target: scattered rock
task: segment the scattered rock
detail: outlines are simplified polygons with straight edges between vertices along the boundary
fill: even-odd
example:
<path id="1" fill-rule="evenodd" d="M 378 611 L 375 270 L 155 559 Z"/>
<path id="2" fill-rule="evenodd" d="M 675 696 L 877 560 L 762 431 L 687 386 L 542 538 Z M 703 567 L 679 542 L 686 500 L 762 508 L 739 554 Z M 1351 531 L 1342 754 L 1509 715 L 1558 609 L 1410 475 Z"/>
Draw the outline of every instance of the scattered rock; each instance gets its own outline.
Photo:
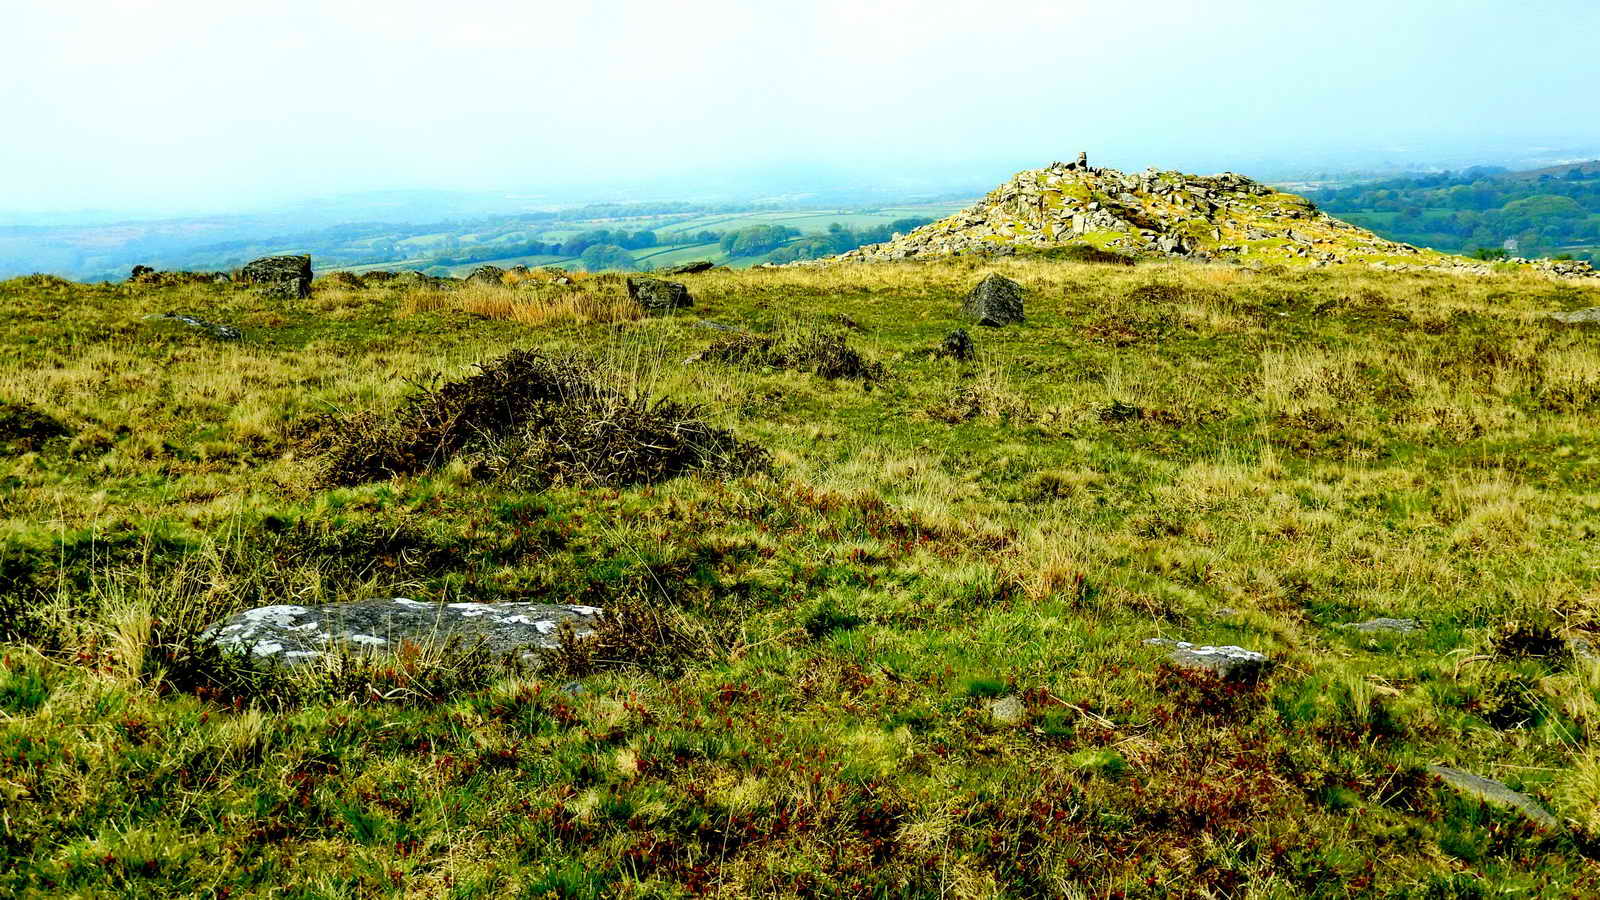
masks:
<path id="1" fill-rule="evenodd" d="M 214 323 L 200 317 L 179 313 L 169 313 L 167 314 L 153 314 L 145 317 L 147 321 L 165 321 L 178 323 L 204 331 L 214 338 L 227 341 L 238 340 L 242 338 L 242 332 L 236 327 L 224 324 Z"/>
<path id="2" fill-rule="evenodd" d="M 1346 623 L 1339 626 L 1341 628 L 1369 634 L 1374 633 L 1409 633 L 1419 630 L 1421 624 L 1418 620 L 1407 618 L 1403 619 L 1387 618 L 1380 617 L 1362 623 Z"/>
<path id="3" fill-rule="evenodd" d="M 1572 311 L 1550 313 L 1548 317 L 1555 321 L 1566 324 L 1583 324 L 1600 322 L 1600 307 L 1591 307 L 1583 309 Z"/>
<path id="4" fill-rule="evenodd" d="M 698 260 L 665 267 L 657 270 L 659 274 L 668 275 L 696 274 L 708 271 L 716 266 L 713 262 L 705 260 Z"/>
<path id="5" fill-rule="evenodd" d="M 970 292 L 963 305 L 962 312 L 967 317 L 976 320 L 979 325 L 998 327 L 1025 321 L 1021 285 L 996 273 L 986 277 Z"/>
<path id="6" fill-rule="evenodd" d="M 267 257 L 255 260 L 240 270 L 240 281 L 258 287 L 265 296 L 283 299 L 299 299 L 310 297 L 312 278 L 311 256 L 307 255 Z"/>
<path id="7" fill-rule="evenodd" d="M 1510 789 L 1502 783 L 1457 769 L 1433 765 L 1428 767 L 1428 771 L 1459 791 L 1492 804 L 1513 809 L 1521 813 L 1532 822 L 1546 828 L 1556 828 L 1559 822 L 1545 807 L 1532 797 Z"/>
<path id="8" fill-rule="evenodd" d="M 958 361 L 968 361 L 975 357 L 976 352 L 975 344 L 966 329 L 958 329 L 945 336 L 936 354 L 937 356 L 953 358 Z"/>
<path id="9" fill-rule="evenodd" d="M 996 724 L 1007 725 L 1015 724 L 1023 719 L 1025 712 L 1025 708 L 1021 698 L 1015 695 L 989 699 L 985 705 L 991 718 Z"/>
<path id="10" fill-rule="evenodd" d="M 1225 680 L 1243 681 L 1256 680 L 1269 667 L 1270 661 L 1264 654 L 1232 645 L 1220 646 L 1198 646 L 1188 642 L 1153 638 L 1145 640 L 1146 645 L 1168 647 L 1173 649 L 1168 658 L 1175 664 L 1184 668 L 1208 671 Z"/>
<path id="11" fill-rule="evenodd" d="M 591 632 L 590 624 L 601 611 L 589 606 L 524 603 L 429 603 L 399 598 L 315 606 L 275 605 L 250 609 L 211 626 L 201 636 L 224 648 L 289 665 L 309 663 L 340 647 L 371 652 L 397 651 L 404 642 L 426 646 L 457 638 L 468 649 L 479 645 L 496 654 L 514 654 L 527 662 L 557 647 L 560 625 L 570 621 L 580 637 Z"/>
<path id="12" fill-rule="evenodd" d="M 651 278 L 637 277 L 629 277 L 626 282 L 629 297 L 635 300 L 651 312 L 671 311 L 679 308 L 693 306 L 693 301 L 686 286 L 680 283 Z"/>
<path id="13" fill-rule="evenodd" d="M 395 273 L 387 270 L 375 270 L 364 273 L 360 276 L 364 286 L 369 286 L 388 283 L 397 277 Z"/>
<path id="14" fill-rule="evenodd" d="M 472 284 L 499 286 L 503 285 L 504 270 L 492 265 L 484 265 L 476 268 L 466 277 L 465 283 Z"/>

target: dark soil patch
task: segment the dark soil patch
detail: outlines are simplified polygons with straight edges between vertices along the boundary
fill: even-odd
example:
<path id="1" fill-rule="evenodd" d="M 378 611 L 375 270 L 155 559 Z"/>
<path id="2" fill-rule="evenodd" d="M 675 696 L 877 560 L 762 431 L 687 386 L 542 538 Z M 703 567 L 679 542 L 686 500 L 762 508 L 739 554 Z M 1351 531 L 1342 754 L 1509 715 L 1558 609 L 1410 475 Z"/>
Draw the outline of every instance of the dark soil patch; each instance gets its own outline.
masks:
<path id="1" fill-rule="evenodd" d="M 32 404 L 0 401 L 0 451 L 12 453 L 34 452 L 41 449 L 52 440 L 68 437 L 72 433 L 70 429 Z"/>

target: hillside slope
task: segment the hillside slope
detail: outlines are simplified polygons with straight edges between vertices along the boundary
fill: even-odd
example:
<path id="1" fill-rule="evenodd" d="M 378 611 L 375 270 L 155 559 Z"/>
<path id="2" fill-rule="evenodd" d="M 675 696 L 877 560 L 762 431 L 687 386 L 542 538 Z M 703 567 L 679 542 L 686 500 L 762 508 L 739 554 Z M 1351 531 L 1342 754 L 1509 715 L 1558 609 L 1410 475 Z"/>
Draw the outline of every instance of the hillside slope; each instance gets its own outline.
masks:
<path id="1" fill-rule="evenodd" d="M 1306 198 L 1276 190 L 1235 173 L 1205 176 L 1149 169 L 1137 174 L 1090 166 L 1082 155 L 1079 160 L 1021 172 L 967 209 L 886 243 L 864 247 L 838 257 L 842 260 L 878 261 L 968 253 L 1002 253 L 1022 248 L 1045 249 L 1067 245 L 1086 245 L 1118 253 L 1317 266 L 1338 263 L 1365 263 L 1383 267 L 1418 268 L 1488 273 L 1487 264 L 1392 241 L 1325 214 Z M 1517 264 L 1553 274 L 1591 276 L 1595 271 L 1584 263 L 1518 260 Z"/>
<path id="2" fill-rule="evenodd" d="M 685 274 L 696 304 L 687 315 L 646 317 L 617 277 L 445 286 L 323 278 L 304 299 L 269 299 L 236 283 L 76 285 L 41 276 L 0 282 L 0 897 L 890 898 L 1589 897 L 1600 895 L 1600 429 L 1600 326 L 1552 322 L 1549 313 L 1600 307 L 1600 286 L 1511 273 L 1470 278 L 1345 266 L 1311 270 L 1162 261 L 1098 265 L 1019 256 Z M 436 642 L 290 675 L 202 652 L 197 629 L 261 605 L 389 602 L 576 603 L 608 611 L 600 643 L 510 676 L 467 647 Z M 548 380 L 483 378 L 513 350 L 591 358 L 610 387 L 667 399 L 545 421 L 554 430 L 470 445 L 437 438 L 503 434 L 506 410 Z M 584 481 L 575 465 L 659 461 L 694 416 L 746 443 L 748 467 L 658 467 L 655 480 Z M 992 271 L 1023 285 L 1026 322 L 971 331 L 975 355 L 941 354 L 968 290 Z M 1153 639 L 1246 648 L 1272 665 L 1230 681 L 1189 667 Z M 175 310 L 238 329 L 235 341 L 162 317 Z M 1463 790 L 1498 784 L 1523 800 L 1487 806 Z M 433 416 L 445 394 L 474 402 L 472 416 Z M 674 427 L 615 442 L 665 415 Z"/>

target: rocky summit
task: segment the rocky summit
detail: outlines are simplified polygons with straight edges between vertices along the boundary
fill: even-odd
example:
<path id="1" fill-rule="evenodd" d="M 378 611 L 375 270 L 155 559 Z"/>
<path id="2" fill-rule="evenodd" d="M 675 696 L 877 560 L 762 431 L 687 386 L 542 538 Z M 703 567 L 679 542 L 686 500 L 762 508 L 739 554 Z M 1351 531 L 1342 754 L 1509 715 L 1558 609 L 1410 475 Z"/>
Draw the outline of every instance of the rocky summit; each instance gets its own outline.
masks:
<path id="1" fill-rule="evenodd" d="M 964 254 L 1000 254 L 1074 246 L 1129 257 L 1151 256 L 1236 260 L 1245 263 L 1320 266 L 1337 263 L 1366 263 L 1380 268 L 1450 270 L 1489 274 L 1492 265 L 1388 240 L 1321 212 L 1311 201 L 1231 172 L 1207 176 L 1151 168 L 1137 174 L 1090 166 L 1085 153 L 1076 161 L 1020 172 L 967 209 L 883 243 L 858 248 L 833 259 L 844 261 L 883 261 Z M 1586 262 L 1512 259 L 1506 263 L 1560 277 L 1600 277 Z"/>

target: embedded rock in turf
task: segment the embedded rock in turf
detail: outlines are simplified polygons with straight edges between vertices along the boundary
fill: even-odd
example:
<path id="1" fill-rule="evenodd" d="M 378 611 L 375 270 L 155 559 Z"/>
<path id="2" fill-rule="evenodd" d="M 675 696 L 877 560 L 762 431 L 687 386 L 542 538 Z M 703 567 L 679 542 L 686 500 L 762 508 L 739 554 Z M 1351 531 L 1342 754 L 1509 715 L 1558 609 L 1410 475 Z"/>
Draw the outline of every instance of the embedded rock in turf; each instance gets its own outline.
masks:
<path id="1" fill-rule="evenodd" d="M 1175 641 L 1157 638 L 1145 640 L 1147 645 L 1173 648 L 1169 660 L 1180 667 L 1208 671 L 1225 680 L 1254 680 L 1269 666 L 1269 659 L 1264 654 L 1235 646 L 1198 646 L 1186 641 Z"/>
<path id="2" fill-rule="evenodd" d="M 311 256 L 306 255 L 264 257 L 253 261 L 240 270 L 240 281 L 257 286 L 265 296 L 283 299 L 299 299 L 310 297 L 312 278 Z"/>
<path id="3" fill-rule="evenodd" d="M 216 323 L 191 315 L 179 313 L 170 313 L 166 314 L 154 314 L 144 317 L 150 321 L 162 321 L 179 323 L 205 332 L 216 339 L 229 341 L 238 340 L 242 337 L 242 333 L 234 326 Z"/>
<path id="4" fill-rule="evenodd" d="M 1573 311 L 1561 312 L 1555 312 L 1548 315 L 1550 319 L 1566 324 L 1583 324 L 1600 322 L 1600 307 L 1590 307 Z"/>
<path id="5" fill-rule="evenodd" d="M 1025 321 L 1022 297 L 1022 286 L 1016 282 L 997 274 L 990 274 L 970 292 L 963 305 L 962 312 L 966 317 L 977 320 L 977 324 L 997 327 Z"/>
<path id="6" fill-rule="evenodd" d="M 680 283 L 650 278 L 629 278 L 626 283 L 629 297 L 637 301 L 647 310 L 654 312 L 669 311 L 682 307 L 693 306 L 693 301 L 686 286 Z"/>
<path id="7" fill-rule="evenodd" d="M 1457 790 L 1493 804 L 1514 809 L 1535 823 L 1547 828 L 1556 828 L 1558 823 L 1554 816 L 1532 797 L 1510 789 L 1502 783 L 1460 770 L 1442 766 L 1428 766 L 1429 771 Z"/>
<path id="8" fill-rule="evenodd" d="M 429 603 L 399 598 L 315 606 L 275 605 L 248 610 L 209 627 L 202 636 L 225 648 L 292 665 L 315 661 L 329 651 L 342 647 L 367 651 L 394 651 L 406 642 L 424 646 L 458 638 L 467 649 L 480 645 L 497 654 L 516 654 L 528 661 L 557 648 L 560 625 L 571 621 L 578 636 L 588 634 L 600 608 L 586 606 L 527 603 Z"/>
<path id="9" fill-rule="evenodd" d="M 1357 623 L 1345 623 L 1339 627 L 1363 633 L 1410 633 L 1420 629 L 1420 623 L 1414 619 L 1377 618 L 1365 622 Z"/>

